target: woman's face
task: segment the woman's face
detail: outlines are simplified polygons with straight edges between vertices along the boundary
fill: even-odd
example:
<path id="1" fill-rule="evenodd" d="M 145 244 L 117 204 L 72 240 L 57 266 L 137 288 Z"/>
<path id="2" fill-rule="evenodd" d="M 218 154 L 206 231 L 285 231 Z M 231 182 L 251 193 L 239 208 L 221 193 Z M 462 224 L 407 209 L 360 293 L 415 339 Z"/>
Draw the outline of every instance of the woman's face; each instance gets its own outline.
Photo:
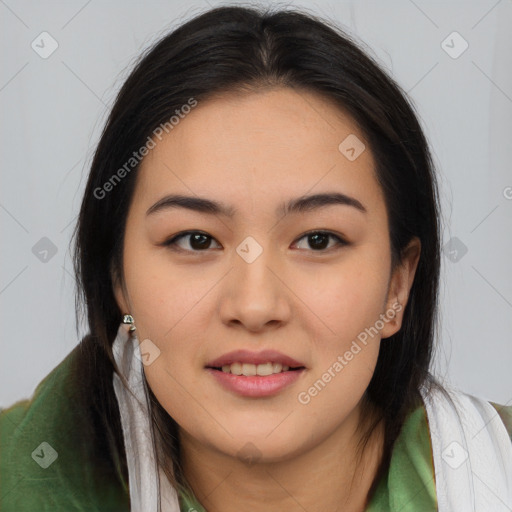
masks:
<path id="1" fill-rule="evenodd" d="M 387 214 L 383 194 L 376 180 L 372 155 L 354 121 L 326 100 L 313 94 L 284 88 L 242 95 L 227 94 L 199 104 L 159 141 L 143 160 L 127 221 L 124 246 L 124 275 L 126 291 L 116 285 L 116 297 L 123 313 L 133 314 L 144 358 L 146 379 L 160 403 L 179 425 L 183 440 L 227 455 L 273 461 L 284 460 L 314 447 L 333 434 L 356 424 L 360 401 L 373 375 L 381 340 L 398 331 L 419 255 L 419 243 L 413 247 L 404 264 L 392 275 Z M 180 195 L 190 199 L 172 202 L 154 207 L 164 197 Z M 289 362 L 301 368 L 267 375 Z M 200 207 L 199 200 L 214 202 L 218 207 Z M 165 243 L 180 234 L 172 246 Z"/>

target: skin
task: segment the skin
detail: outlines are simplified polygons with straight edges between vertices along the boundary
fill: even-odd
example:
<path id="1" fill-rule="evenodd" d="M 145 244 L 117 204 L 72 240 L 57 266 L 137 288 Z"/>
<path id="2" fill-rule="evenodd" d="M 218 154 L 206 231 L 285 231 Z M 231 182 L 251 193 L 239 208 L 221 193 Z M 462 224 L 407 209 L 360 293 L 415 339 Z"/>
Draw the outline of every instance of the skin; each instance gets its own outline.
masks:
<path id="1" fill-rule="evenodd" d="M 420 254 L 420 241 L 414 238 L 404 254 L 403 264 L 391 273 L 389 230 L 384 198 L 375 176 L 375 164 L 368 144 L 357 160 L 349 161 L 337 147 L 351 133 L 364 142 L 364 136 L 350 116 L 319 95 L 283 88 L 240 94 L 223 94 L 199 104 L 143 159 L 126 225 L 123 282 L 115 284 L 115 295 L 122 312 L 133 314 L 139 341 L 150 339 L 162 352 L 144 371 L 153 393 L 179 426 L 184 474 L 202 504 L 210 511 L 325 510 L 364 511 L 366 497 L 382 455 L 382 425 L 377 428 L 355 475 L 360 400 L 373 375 L 381 342 L 399 330 Z M 251 350 L 275 349 L 298 360 L 307 368 L 298 381 L 272 397 L 248 399 L 223 389 L 204 368 L 208 362 L 239 347 Z M 298 394 L 309 389 L 349 348 L 359 333 L 370 327 L 398 301 L 403 307 L 382 328 L 308 404 L 298 402 Z M 341 192 L 361 201 L 368 213 L 346 205 L 332 205 L 306 212 L 276 216 L 273 211 L 285 200 L 320 192 Z M 236 208 L 233 219 L 180 208 L 166 209 L 148 216 L 145 211 L 164 196 L 170 193 L 206 197 Z M 184 230 L 200 230 L 212 237 L 209 248 L 198 250 L 189 236 L 181 239 L 178 250 L 162 243 Z M 264 251 L 253 263 L 247 263 L 235 250 L 248 235 L 254 238 Z M 324 248 L 317 251 L 304 234 L 316 230 L 330 231 L 349 242 L 340 246 L 335 238 L 326 238 Z M 239 457 L 249 441 L 256 449 L 255 461 L 249 464 Z"/>

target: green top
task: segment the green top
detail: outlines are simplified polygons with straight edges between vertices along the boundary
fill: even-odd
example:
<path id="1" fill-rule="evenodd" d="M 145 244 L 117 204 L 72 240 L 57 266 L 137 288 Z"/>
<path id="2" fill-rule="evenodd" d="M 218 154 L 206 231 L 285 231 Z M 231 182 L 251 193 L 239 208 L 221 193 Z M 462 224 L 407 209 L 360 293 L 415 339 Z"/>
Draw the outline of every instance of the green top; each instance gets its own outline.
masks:
<path id="1" fill-rule="evenodd" d="M 77 511 L 129 511 L 130 505 L 128 484 L 123 476 L 118 463 L 113 462 L 106 441 L 93 443 L 85 427 L 95 406 L 91 405 L 89 411 L 76 400 L 77 379 L 71 375 L 79 353 L 78 346 L 40 382 L 31 398 L 19 401 L 0 412 L 0 509 L 5 512 L 72 510 Z M 366 512 L 412 510 L 419 512 L 437 510 L 437 504 L 430 437 L 425 409 L 421 405 L 409 415 L 394 446 L 389 471 L 382 479 Z M 205 511 L 194 496 L 180 492 L 181 512 Z M 512 406 L 506 407 L 491 403 L 497 409 L 512 439 Z M 102 425 L 94 424 L 97 430 L 102 431 Z"/>

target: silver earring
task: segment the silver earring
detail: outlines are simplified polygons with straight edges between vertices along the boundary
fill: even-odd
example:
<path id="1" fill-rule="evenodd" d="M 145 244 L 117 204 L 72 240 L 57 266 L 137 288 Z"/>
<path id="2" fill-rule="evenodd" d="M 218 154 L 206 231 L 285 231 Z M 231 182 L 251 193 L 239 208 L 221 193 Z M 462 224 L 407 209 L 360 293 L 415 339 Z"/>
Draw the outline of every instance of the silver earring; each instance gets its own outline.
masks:
<path id="1" fill-rule="evenodd" d="M 124 314 L 122 322 L 125 324 L 129 324 L 130 326 L 129 331 L 132 332 L 136 330 L 135 323 L 134 325 L 134 320 L 132 316 L 128 314 Z"/>

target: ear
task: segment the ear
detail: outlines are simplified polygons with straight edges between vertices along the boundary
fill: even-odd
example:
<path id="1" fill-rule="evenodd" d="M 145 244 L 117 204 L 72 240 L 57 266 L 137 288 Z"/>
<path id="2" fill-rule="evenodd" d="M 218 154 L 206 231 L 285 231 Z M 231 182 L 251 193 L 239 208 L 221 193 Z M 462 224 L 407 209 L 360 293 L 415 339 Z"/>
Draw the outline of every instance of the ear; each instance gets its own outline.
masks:
<path id="1" fill-rule="evenodd" d="M 130 313 L 128 303 L 126 299 L 125 291 L 122 278 L 117 270 L 111 264 L 110 271 L 111 279 L 113 288 L 113 292 L 117 303 L 120 309 L 122 314 L 126 314 Z"/>
<path id="2" fill-rule="evenodd" d="M 402 261 L 394 270 L 390 280 L 386 305 L 386 312 L 384 313 L 388 319 L 385 324 L 381 332 L 381 339 L 388 338 L 400 330 L 402 324 L 404 313 L 407 303 L 420 257 L 421 249 L 421 242 L 418 237 L 414 237 L 402 253 Z M 393 318 L 391 311 L 396 313 Z"/>

